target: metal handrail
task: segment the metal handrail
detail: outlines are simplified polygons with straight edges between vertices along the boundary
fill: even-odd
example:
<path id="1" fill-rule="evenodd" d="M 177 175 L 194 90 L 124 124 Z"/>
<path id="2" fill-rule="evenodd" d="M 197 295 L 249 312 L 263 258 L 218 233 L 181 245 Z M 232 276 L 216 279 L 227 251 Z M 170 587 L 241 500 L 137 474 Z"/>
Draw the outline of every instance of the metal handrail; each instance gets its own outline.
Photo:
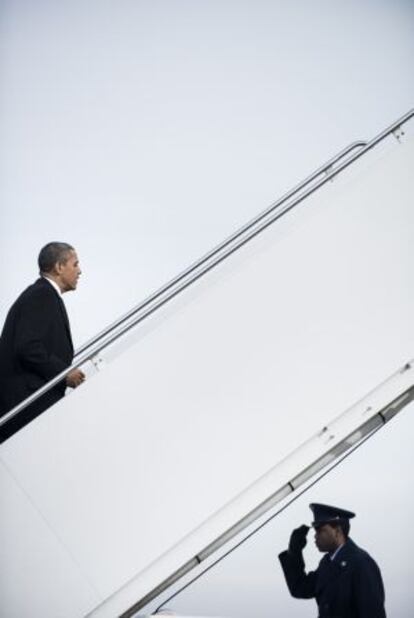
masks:
<path id="1" fill-rule="evenodd" d="M 75 362 L 34 393 L 12 409 L 0 419 L 0 427 L 64 379 L 72 369 L 90 360 L 101 351 L 166 303 L 226 258 L 300 203 L 306 198 L 341 172 L 414 116 L 414 109 L 412 109 L 379 134 L 369 142 L 360 141 L 352 143 L 302 182 L 203 257 L 149 297 L 115 323 L 100 333 L 81 348 L 76 354 Z M 333 169 L 332 166 L 356 148 L 360 149 Z M 315 180 L 314 184 L 305 190 L 289 203 L 289 199 Z M 322 179 L 315 181 L 321 174 L 325 174 Z"/>
<path id="2" fill-rule="evenodd" d="M 264 210 L 211 250 L 205 254 L 195 262 L 145 299 L 139 304 L 84 344 L 76 351 L 75 355 L 77 356 L 96 343 L 112 331 L 120 326 L 179 282 L 197 269 L 203 264 L 238 238 L 254 225 L 258 223 L 270 213 L 315 179 L 322 174 L 327 172 L 333 165 L 356 148 L 364 147 L 368 142 L 360 140 L 352 143 L 337 154 L 322 166 L 316 170 L 301 182 Z"/>

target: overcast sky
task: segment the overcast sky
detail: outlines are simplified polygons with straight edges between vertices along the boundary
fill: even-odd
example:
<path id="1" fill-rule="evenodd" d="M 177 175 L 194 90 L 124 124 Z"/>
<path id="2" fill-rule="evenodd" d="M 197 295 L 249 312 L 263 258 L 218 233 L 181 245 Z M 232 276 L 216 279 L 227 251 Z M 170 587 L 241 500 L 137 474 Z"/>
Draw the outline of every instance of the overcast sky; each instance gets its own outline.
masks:
<path id="1" fill-rule="evenodd" d="M 264 208 L 318 166 L 356 138 L 369 139 L 413 107 L 414 4 L 409 0 L 324 1 L 218 0 L 157 0 L 89 1 L 1 0 L 0 5 L 0 198 L 1 324 L 16 295 L 37 276 L 36 259 L 40 247 L 50 240 L 65 240 L 77 247 L 83 271 L 78 291 L 66 298 L 76 345 L 80 345 Z M 397 529 L 403 509 L 403 521 L 408 524 L 414 514 L 413 501 L 406 497 L 412 482 L 408 459 L 414 427 L 411 408 L 329 478 L 309 497 L 304 497 L 266 533 L 185 595 L 181 608 L 188 613 L 268 618 L 284 607 L 289 617 L 314 615 L 315 609 L 308 603 L 291 600 L 283 586 L 274 556 L 284 547 L 290 528 L 308 517 L 307 502 L 323 500 L 327 493 L 346 507 L 362 510 L 363 525 L 356 540 L 377 554 L 391 580 L 393 616 L 409 618 L 414 602 L 411 584 L 413 540 Z M 363 461 L 366 476 L 362 485 L 355 482 Z M 403 355 L 414 335 L 411 330 L 401 348 Z"/>

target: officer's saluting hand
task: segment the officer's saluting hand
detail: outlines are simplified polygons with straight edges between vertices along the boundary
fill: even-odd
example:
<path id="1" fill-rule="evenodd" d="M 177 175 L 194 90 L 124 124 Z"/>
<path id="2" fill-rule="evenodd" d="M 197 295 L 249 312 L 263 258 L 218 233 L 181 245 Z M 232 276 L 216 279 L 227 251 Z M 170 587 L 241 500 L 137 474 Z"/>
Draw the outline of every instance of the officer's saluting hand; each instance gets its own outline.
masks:
<path id="1" fill-rule="evenodd" d="M 294 530 L 291 534 L 288 546 L 289 553 L 294 555 L 302 552 L 307 543 L 307 535 L 310 529 L 310 527 L 304 524 Z"/>

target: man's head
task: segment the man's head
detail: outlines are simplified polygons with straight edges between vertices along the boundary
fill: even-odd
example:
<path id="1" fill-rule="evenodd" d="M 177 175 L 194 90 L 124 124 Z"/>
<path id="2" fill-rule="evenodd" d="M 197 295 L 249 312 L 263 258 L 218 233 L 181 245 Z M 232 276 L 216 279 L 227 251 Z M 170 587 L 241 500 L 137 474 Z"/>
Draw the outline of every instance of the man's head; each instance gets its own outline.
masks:
<path id="1" fill-rule="evenodd" d="M 332 552 L 346 542 L 349 534 L 350 526 L 349 520 L 355 516 L 355 514 L 344 509 L 327 505 L 314 503 L 310 505 L 315 520 L 311 523 L 315 531 L 315 542 L 320 552 Z"/>
<path id="2" fill-rule="evenodd" d="M 76 289 L 78 279 L 81 273 L 79 262 L 76 252 L 72 246 L 66 243 L 58 242 L 50 242 L 41 249 L 38 259 L 40 274 L 48 277 L 57 283 L 62 293 Z"/>

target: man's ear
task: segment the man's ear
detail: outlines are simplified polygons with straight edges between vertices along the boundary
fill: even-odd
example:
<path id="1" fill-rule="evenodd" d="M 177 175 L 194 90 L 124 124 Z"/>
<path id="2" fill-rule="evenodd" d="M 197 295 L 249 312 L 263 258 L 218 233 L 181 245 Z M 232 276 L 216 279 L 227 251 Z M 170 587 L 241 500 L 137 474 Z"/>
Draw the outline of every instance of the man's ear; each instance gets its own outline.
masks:
<path id="1" fill-rule="evenodd" d="M 52 274 L 59 275 L 62 271 L 64 264 L 62 261 L 59 261 L 55 263 L 54 266 L 52 270 Z"/>

